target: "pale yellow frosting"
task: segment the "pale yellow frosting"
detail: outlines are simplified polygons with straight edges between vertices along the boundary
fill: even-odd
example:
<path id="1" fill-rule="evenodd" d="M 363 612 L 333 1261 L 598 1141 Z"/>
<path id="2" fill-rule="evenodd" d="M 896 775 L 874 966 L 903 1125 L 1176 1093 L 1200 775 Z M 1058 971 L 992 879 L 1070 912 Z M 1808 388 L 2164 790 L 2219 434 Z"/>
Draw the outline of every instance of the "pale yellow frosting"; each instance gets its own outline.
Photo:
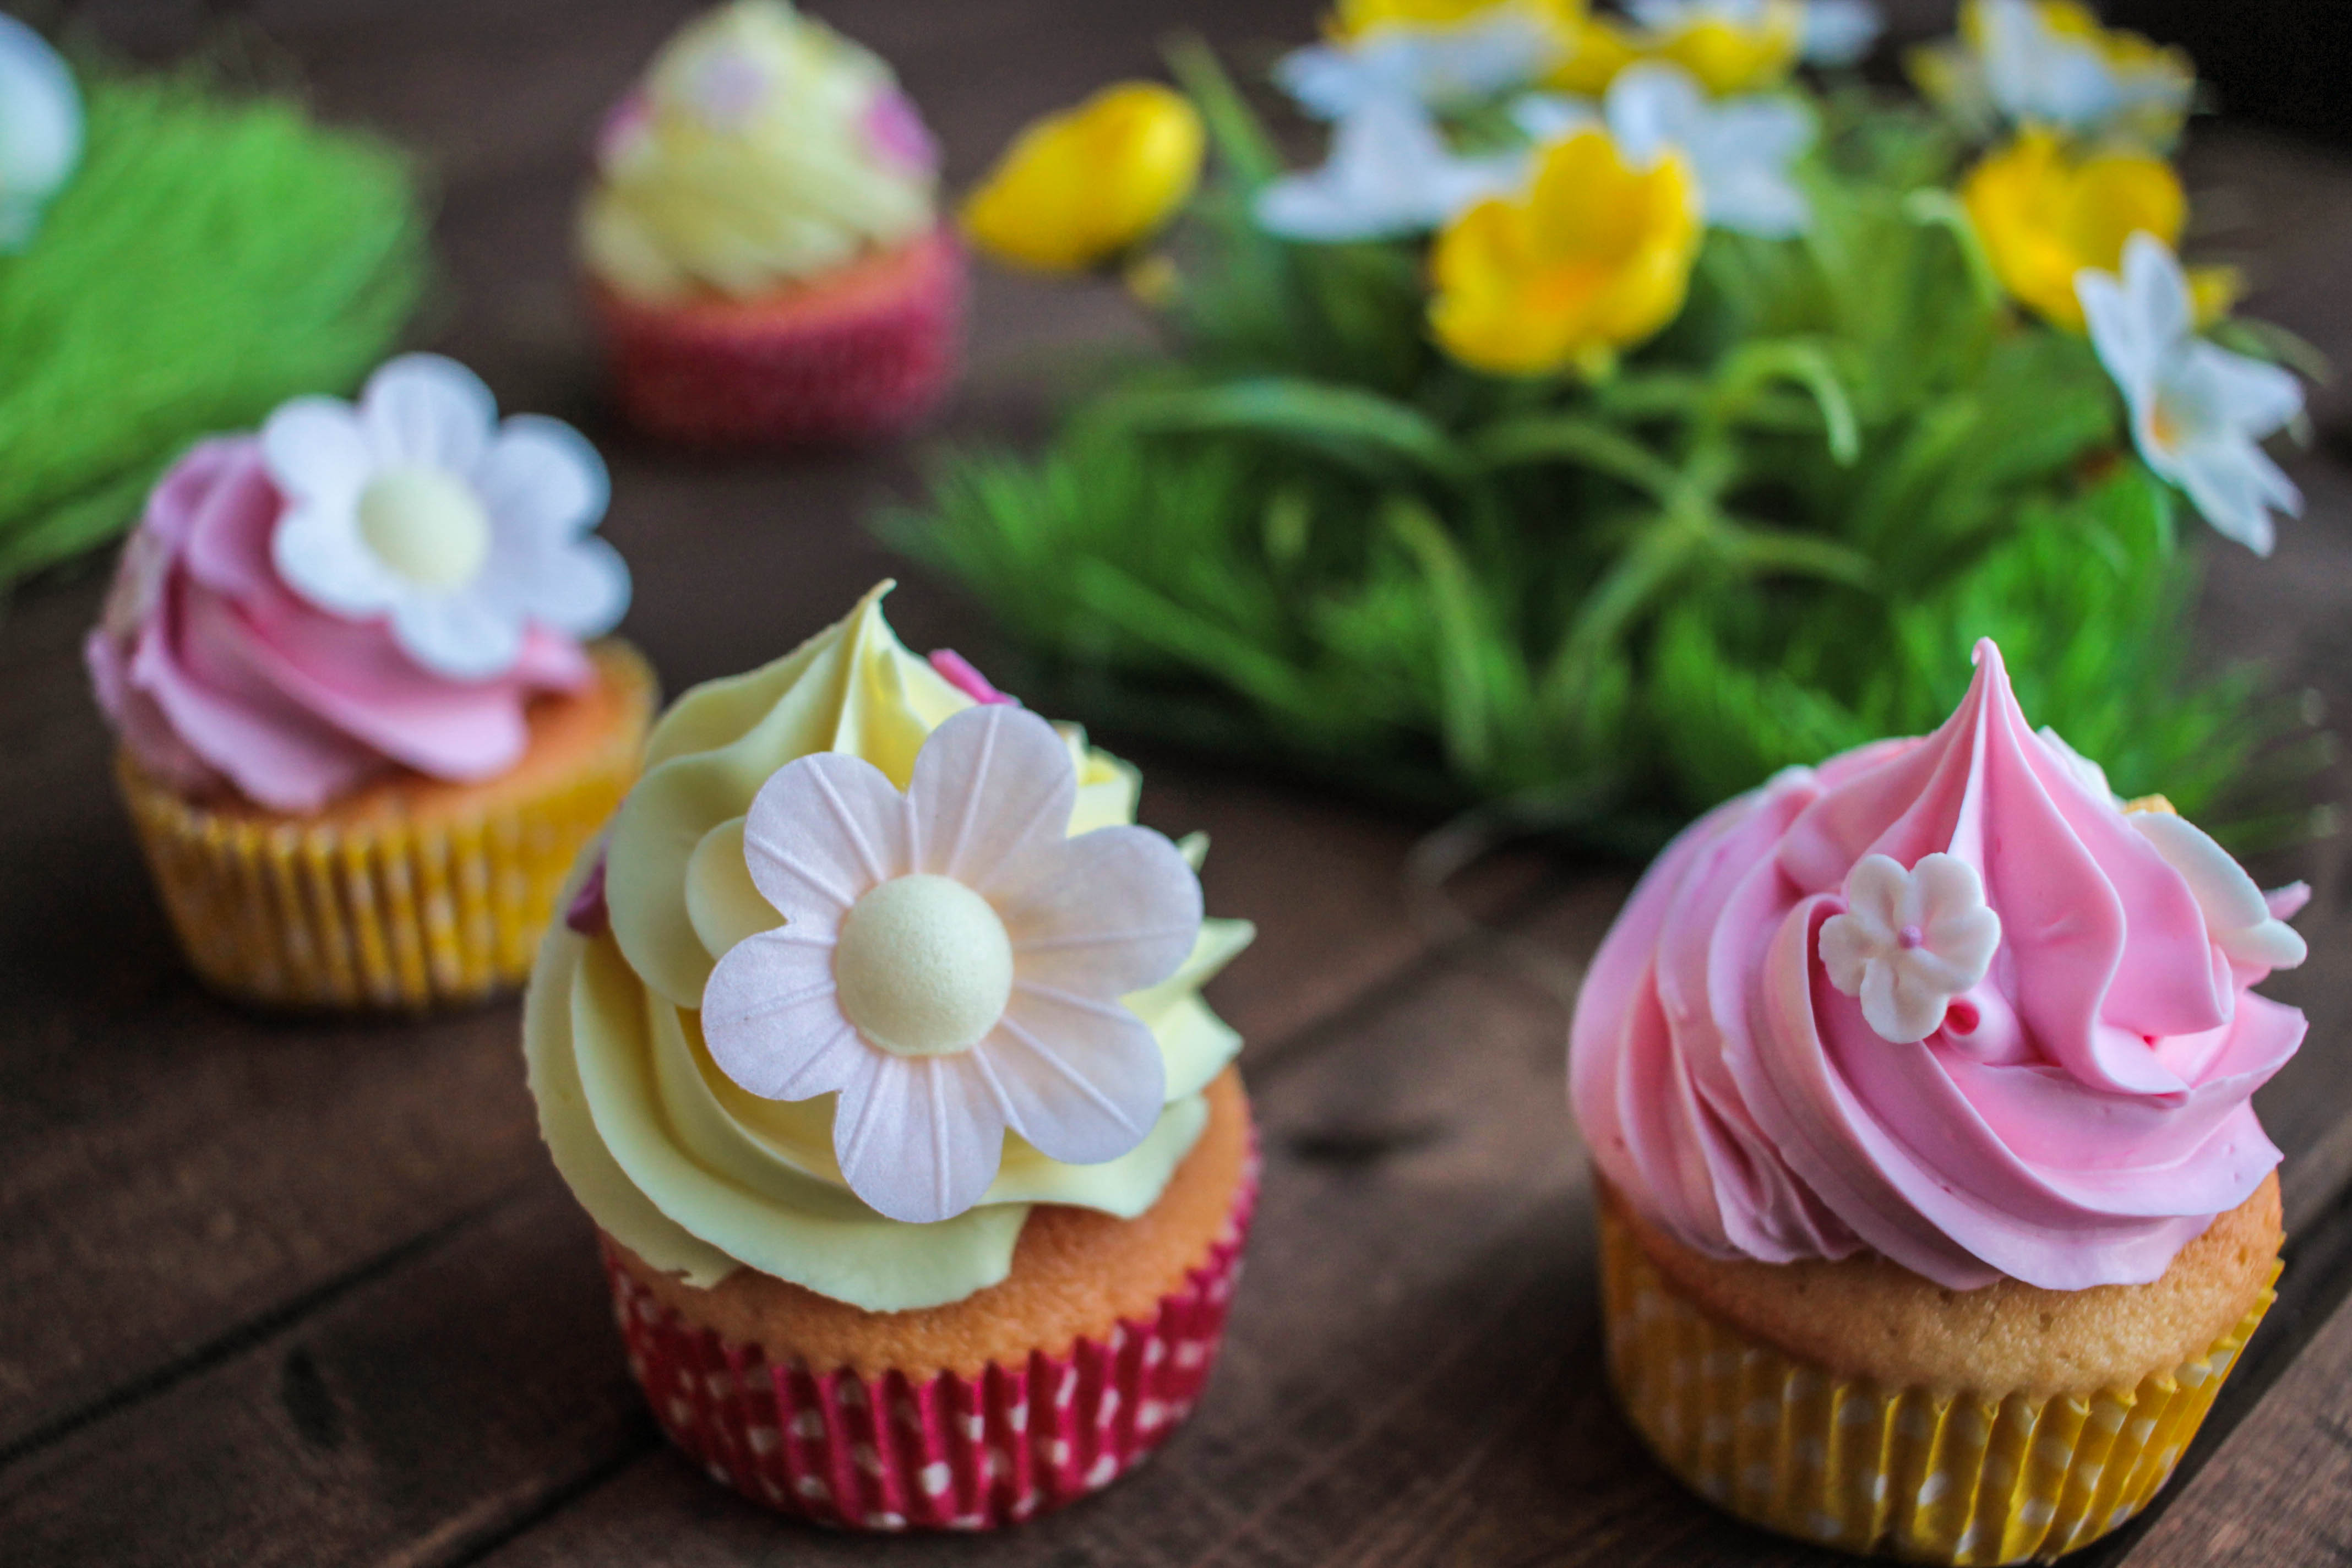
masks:
<path id="1" fill-rule="evenodd" d="M 639 89 L 615 110 L 599 143 L 598 177 L 581 215 L 581 244 L 586 266 L 603 282 L 630 298 L 665 303 L 711 291 L 736 299 L 756 296 L 913 239 L 935 225 L 936 169 L 919 145 L 923 138 L 887 63 L 780 0 L 735 0 L 687 26 L 657 57 Z"/>
<path id="2" fill-rule="evenodd" d="M 998 1177 L 977 1206 L 940 1224 L 914 1225 L 882 1217 L 848 1191 L 832 1152 L 833 1096 L 786 1103 L 752 1097 L 716 1068 L 700 1035 L 702 988 L 719 957 L 741 938 L 783 922 L 751 882 L 742 851 L 743 817 L 761 784 L 793 758 L 831 750 L 862 756 L 904 789 L 925 736 L 972 701 L 900 645 L 881 615 L 881 584 L 846 619 L 768 667 L 688 691 L 652 731 L 645 776 L 618 814 L 609 838 L 605 883 L 611 933 L 587 940 L 559 924 L 543 942 L 525 1008 L 526 1051 L 543 1133 L 561 1173 L 597 1223 L 647 1262 L 705 1287 L 746 1266 L 873 1311 L 919 1308 L 958 1300 L 1003 1279 L 1031 1204 L 1073 1204 L 1130 1218 L 1150 1208 L 1207 1122 L 1202 1090 L 1237 1051 L 1240 1038 L 1202 1003 L 1199 988 L 1252 939 L 1248 922 L 1208 919 L 1180 973 L 1124 1003 L 1152 1029 L 1166 1060 L 1166 1109 L 1139 1148 L 1099 1166 L 1057 1163 L 1008 1133 Z M 1139 776 L 1064 726 L 1080 780 L 1071 834 L 1132 821 Z"/>

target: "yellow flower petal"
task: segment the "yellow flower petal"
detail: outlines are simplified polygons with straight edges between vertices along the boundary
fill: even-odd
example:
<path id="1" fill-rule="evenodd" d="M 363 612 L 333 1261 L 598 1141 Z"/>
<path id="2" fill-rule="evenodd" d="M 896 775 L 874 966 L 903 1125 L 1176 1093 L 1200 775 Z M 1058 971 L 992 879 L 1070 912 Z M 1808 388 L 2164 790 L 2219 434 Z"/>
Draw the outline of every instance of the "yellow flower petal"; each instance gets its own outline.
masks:
<path id="1" fill-rule="evenodd" d="M 1440 235 L 1433 254 L 1432 331 L 1446 352 L 1467 365 L 1502 374 L 1538 374 L 1573 365 L 1591 373 L 1604 367 L 1618 351 L 1650 337 L 1680 311 L 1702 234 L 1691 177 L 1680 158 L 1669 156 L 1643 173 L 1628 169 L 1607 133 L 1591 129 L 1545 149 L 1528 193 L 1518 199 L 1490 198 L 1462 215 Z"/>
<path id="2" fill-rule="evenodd" d="M 2118 271 L 2125 244 L 2133 233 L 2145 230 L 2169 247 L 2177 244 L 2186 219 L 2186 202 L 2177 174 L 2162 160 L 2134 153 L 2106 153 L 2078 159 L 2047 131 L 2029 130 L 1971 169 L 1959 192 L 1998 278 L 2020 301 L 2057 326 L 2078 332 L 2084 329 L 2084 312 L 2074 291 L 2074 277 L 2083 268 Z"/>
<path id="3" fill-rule="evenodd" d="M 1160 227 L 1189 197 L 1198 182 L 1206 138 L 1200 115 L 1186 97 L 1159 83 L 1129 82 L 1108 87 L 1075 108 L 1035 121 L 1017 137 L 985 180 L 967 198 L 961 213 L 964 228 L 976 246 L 1004 261 L 1045 271 L 1077 271 L 1108 260 Z"/>
<path id="4" fill-rule="evenodd" d="M 1785 79 L 1797 64 L 1801 41 L 1802 10 L 1797 0 L 1769 0 L 1761 21 L 1747 26 L 1715 15 L 1700 14 L 1666 32 L 1652 33 L 1621 21 L 1599 16 L 1572 17 L 1559 28 L 1564 56 L 1547 79 L 1548 86 L 1588 97 L 1601 94 L 1622 68 L 1643 60 L 1664 60 L 1679 65 L 1717 96 L 1757 89 Z"/>
<path id="5" fill-rule="evenodd" d="M 1533 14 L 1547 24 L 1565 27 L 1582 20 L 1586 0 L 1339 0 L 1325 21 L 1325 32 L 1334 38 L 1352 38 L 1385 27 L 1446 29 L 1486 17 L 1490 13 L 1509 8 Z"/>

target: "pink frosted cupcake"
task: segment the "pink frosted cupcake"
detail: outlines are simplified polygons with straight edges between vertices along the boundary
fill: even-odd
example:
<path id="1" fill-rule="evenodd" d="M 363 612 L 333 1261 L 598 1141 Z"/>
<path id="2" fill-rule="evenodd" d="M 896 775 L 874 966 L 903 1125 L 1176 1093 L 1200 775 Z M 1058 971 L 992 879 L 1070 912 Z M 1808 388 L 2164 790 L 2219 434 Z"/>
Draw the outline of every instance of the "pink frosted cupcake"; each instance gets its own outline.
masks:
<path id="1" fill-rule="evenodd" d="M 257 433 L 202 442 L 156 486 L 85 651 L 101 707 L 120 736 L 119 779 L 177 932 L 201 977 L 248 1001 L 313 1005 L 412 1005 L 478 997 L 520 981 L 572 859 L 634 780 L 655 694 L 650 671 L 625 644 L 583 642 L 614 625 L 629 598 L 626 569 L 592 530 L 606 504 L 606 474 L 593 449 L 568 426 L 527 416 L 499 422 L 488 389 L 451 361 L 413 354 L 379 369 L 357 406 L 325 398 L 295 399 Z"/>
<path id="2" fill-rule="evenodd" d="M 1933 736 L 1877 743 L 1775 779 L 1703 818 L 1654 865 L 1598 953 L 1577 1009 L 1570 1065 L 1576 1113 L 1601 1177 L 1610 1370 L 1627 1413 L 1664 1464 L 1707 1498 L 1769 1528 L 1829 1544 L 1938 1563 L 2006 1563 L 2072 1550 L 2121 1524 L 2161 1487 L 2270 1300 L 2281 1238 L 2273 1147 L 2248 1100 L 2301 1044 L 2304 1017 L 2250 988 L 2305 953 L 2285 920 L 2305 897 L 2299 886 L 2265 898 L 2230 856 L 2157 796 L 2126 805 L 2052 731 L 2031 730 L 1990 641 L 1960 710 Z"/>
<path id="3" fill-rule="evenodd" d="M 779 0 L 736 0 L 684 29 L 609 119 L 598 142 L 596 179 L 581 216 L 581 243 L 591 304 L 607 345 L 617 396 L 627 417 L 652 435 L 704 445 L 794 445 L 853 440 L 889 433 L 919 419 L 945 394 L 958 356 L 964 281 L 962 255 L 936 213 L 937 149 L 885 63 Z"/>

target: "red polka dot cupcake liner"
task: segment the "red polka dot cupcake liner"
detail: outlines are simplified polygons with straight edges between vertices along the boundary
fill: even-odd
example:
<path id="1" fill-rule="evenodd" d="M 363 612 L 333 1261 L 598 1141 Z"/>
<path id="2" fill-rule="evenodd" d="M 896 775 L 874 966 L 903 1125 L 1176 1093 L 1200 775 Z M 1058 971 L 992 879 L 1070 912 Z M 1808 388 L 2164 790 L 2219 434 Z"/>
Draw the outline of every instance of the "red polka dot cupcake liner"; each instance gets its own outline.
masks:
<path id="1" fill-rule="evenodd" d="M 1079 1338 L 1063 1356 L 1034 1352 L 1023 1364 L 990 1363 L 977 1377 L 949 1372 L 914 1378 L 895 1370 L 875 1376 L 771 1362 L 762 1351 L 687 1324 L 623 1268 L 609 1241 L 604 1258 L 631 1368 L 668 1438 L 715 1479 L 765 1507 L 825 1525 L 863 1531 L 991 1530 L 1023 1521 L 1100 1490 L 1138 1465 L 1188 1416 L 1208 1379 L 1219 1348 L 1255 1201 L 1257 1162 L 1253 1155 L 1233 1213 L 1207 1257 L 1149 1318 L 1119 1321 L 1104 1339 Z"/>

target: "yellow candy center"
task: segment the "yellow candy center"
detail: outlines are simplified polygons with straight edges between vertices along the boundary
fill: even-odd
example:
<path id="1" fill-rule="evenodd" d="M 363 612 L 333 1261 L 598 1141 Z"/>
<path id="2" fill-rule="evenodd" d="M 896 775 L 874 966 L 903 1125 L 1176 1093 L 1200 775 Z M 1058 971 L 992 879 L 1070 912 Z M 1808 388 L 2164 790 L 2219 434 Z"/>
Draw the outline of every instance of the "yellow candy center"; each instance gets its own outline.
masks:
<path id="1" fill-rule="evenodd" d="M 833 963 L 842 1011 L 869 1041 L 900 1056 L 943 1056 L 969 1049 L 985 1036 L 1005 1011 L 1013 980 L 1013 950 L 1003 922 L 985 900 L 962 884 L 943 877 L 919 873 L 880 884 L 859 899 L 842 923 Z"/>
<path id="2" fill-rule="evenodd" d="M 421 468 L 390 469 L 373 479 L 362 493 L 358 507 L 359 531 L 370 549 L 389 569 L 420 587 L 445 592 L 463 586 L 478 574 L 490 551 L 491 532 L 488 513 L 470 488 L 441 470 Z"/>

